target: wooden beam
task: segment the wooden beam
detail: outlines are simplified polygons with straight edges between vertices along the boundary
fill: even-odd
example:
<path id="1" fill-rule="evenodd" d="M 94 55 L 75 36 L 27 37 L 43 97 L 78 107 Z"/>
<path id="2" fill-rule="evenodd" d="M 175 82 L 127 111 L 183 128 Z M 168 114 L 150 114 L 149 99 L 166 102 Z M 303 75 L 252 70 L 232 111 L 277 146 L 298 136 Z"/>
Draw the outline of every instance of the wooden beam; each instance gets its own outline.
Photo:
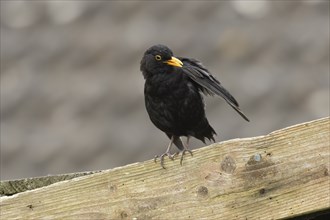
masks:
<path id="1" fill-rule="evenodd" d="M 329 209 L 330 205 L 329 151 L 330 121 L 329 117 L 297 125 L 273 132 L 265 136 L 241 139 L 236 139 L 214 144 L 194 151 L 194 156 L 185 155 L 183 166 L 179 166 L 179 157 L 172 161 L 166 158 L 165 162 L 166 170 L 162 168 L 151 160 L 109 170 L 56 183 L 45 187 L 16 194 L 12 196 L 4 196 L 0 197 L 1 219 L 59 219 L 225 219 L 273 219 L 286 218 Z"/>
<path id="2" fill-rule="evenodd" d="M 82 172 L 65 174 L 55 175 L 44 176 L 40 177 L 26 178 L 17 180 L 13 180 L 1 181 L 0 184 L 0 196 L 9 196 L 22 192 L 39 188 L 50 185 L 54 183 L 79 177 L 89 175 L 94 173 L 101 172 L 102 171 L 91 171 L 87 172 Z"/>

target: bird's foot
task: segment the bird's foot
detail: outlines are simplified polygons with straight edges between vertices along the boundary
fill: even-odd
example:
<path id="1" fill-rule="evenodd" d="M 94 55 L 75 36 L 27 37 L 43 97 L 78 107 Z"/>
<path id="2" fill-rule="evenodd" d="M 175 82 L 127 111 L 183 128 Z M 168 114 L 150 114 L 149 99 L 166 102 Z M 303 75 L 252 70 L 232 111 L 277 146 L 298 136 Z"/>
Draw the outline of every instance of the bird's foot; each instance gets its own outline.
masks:
<path id="1" fill-rule="evenodd" d="M 192 151 L 186 148 L 180 152 L 183 154 L 181 155 L 180 164 L 182 167 L 183 158 L 186 152 L 189 152 L 192 157 L 193 155 Z"/>
<path id="2" fill-rule="evenodd" d="M 154 162 L 156 163 L 157 158 L 160 158 L 160 164 L 163 169 L 167 169 L 164 167 L 164 157 L 167 156 L 170 158 L 168 159 L 174 160 L 174 158 L 178 153 L 171 154 L 170 152 L 165 152 L 165 153 L 159 156 L 160 155 L 156 155 L 154 158 Z"/>

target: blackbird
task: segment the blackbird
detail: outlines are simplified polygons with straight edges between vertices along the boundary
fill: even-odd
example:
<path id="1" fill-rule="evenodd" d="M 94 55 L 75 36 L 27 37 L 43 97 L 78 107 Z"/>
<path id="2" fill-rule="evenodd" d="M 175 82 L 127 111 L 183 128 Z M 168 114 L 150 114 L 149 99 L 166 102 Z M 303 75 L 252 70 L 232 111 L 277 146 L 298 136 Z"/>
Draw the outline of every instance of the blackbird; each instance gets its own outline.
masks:
<path id="1" fill-rule="evenodd" d="M 161 165 L 165 170 L 164 163 L 164 157 L 168 156 L 172 161 L 178 153 L 172 154 L 170 152 L 173 142 L 182 154 L 179 162 L 182 166 L 183 157 L 187 151 L 192 155 L 192 151 L 188 149 L 189 138 L 194 137 L 205 143 L 205 138 L 211 141 L 215 142 L 214 136 L 216 133 L 207 120 L 205 113 L 205 106 L 202 94 L 209 95 L 217 95 L 221 97 L 248 122 L 249 120 L 240 109 L 238 103 L 235 99 L 209 71 L 203 66 L 201 62 L 195 59 L 180 57 L 174 57 L 172 52 L 167 46 L 158 44 L 151 47 L 145 52 L 140 64 L 140 69 L 145 79 L 145 83 L 144 92 L 146 109 L 153 124 L 162 131 L 170 138 L 170 142 L 165 153 L 160 156 Z M 187 136 L 186 144 L 182 144 L 181 136 Z M 155 156 L 155 162 L 158 156 Z"/>

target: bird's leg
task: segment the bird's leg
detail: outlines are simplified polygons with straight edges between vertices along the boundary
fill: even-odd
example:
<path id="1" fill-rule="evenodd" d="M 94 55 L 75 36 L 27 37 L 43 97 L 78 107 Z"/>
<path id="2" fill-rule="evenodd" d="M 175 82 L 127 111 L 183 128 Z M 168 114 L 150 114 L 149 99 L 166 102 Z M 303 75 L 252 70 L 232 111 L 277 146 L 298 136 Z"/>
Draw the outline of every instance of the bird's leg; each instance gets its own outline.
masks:
<path id="1" fill-rule="evenodd" d="M 189 145 L 189 142 L 190 136 L 187 136 L 187 140 L 185 145 L 184 146 L 184 150 L 183 148 L 182 153 L 180 161 L 180 165 L 182 166 L 182 164 L 183 158 L 186 152 L 189 152 L 192 157 L 193 155 L 192 151 L 188 149 Z"/>
<path id="2" fill-rule="evenodd" d="M 165 170 L 164 163 L 164 157 L 167 156 L 172 160 L 174 160 L 174 156 L 178 153 L 171 154 L 170 151 L 174 140 L 174 136 L 172 136 L 169 144 L 167 148 L 166 152 L 159 156 L 157 154 L 154 158 L 155 163 L 156 161 L 157 160 L 155 159 L 160 158 L 160 163 L 163 169 L 164 168 Z"/>

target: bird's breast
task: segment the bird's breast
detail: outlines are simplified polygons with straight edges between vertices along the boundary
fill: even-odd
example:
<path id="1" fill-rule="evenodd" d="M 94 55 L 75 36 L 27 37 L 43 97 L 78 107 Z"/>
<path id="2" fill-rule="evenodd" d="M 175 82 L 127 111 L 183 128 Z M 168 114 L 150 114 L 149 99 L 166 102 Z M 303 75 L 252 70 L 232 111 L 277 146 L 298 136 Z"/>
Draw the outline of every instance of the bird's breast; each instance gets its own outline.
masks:
<path id="1" fill-rule="evenodd" d="M 177 78 L 166 79 L 162 78 L 158 80 L 147 80 L 145 84 L 145 103 L 147 111 L 152 122 L 160 129 L 165 132 L 174 133 L 180 135 L 186 135 L 192 132 L 193 129 L 197 127 L 200 122 L 205 116 L 203 99 L 198 89 L 194 83 L 189 80 L 191 79 L 177 77 Z"/>
<path id="2" fill-rule="evenodd" d="M 146 80 L 145 87 L 146 92 L 153 95 L 158 96 L 177 96 L 178 99 L 181 95 L 183 97 L 185 96 L 190 94 L 188 93 L 194 93 L 198 92 L 198 90 L 196 86 L 192 83 L 190 79 L 181 73 L 174 72 L 172 73 L 165 73 L 157 75 L 151 78 Z"/>
<path id="3" fill-rule="evenodd" d="M 145 93 L 146 105 L 149 101 L 153 106 L 163 107 L 173 111 L 179 111 L 183 113 L 189 110 L 195 110 L 200 111 L 201 108 L 204 109 L 204 104 L 203 99 L 196 85 L 189 79 L 181 76 L 173 76 L 171 77 L 161 77 L 157 79 L 146 81 L 145 88 Z"/>

